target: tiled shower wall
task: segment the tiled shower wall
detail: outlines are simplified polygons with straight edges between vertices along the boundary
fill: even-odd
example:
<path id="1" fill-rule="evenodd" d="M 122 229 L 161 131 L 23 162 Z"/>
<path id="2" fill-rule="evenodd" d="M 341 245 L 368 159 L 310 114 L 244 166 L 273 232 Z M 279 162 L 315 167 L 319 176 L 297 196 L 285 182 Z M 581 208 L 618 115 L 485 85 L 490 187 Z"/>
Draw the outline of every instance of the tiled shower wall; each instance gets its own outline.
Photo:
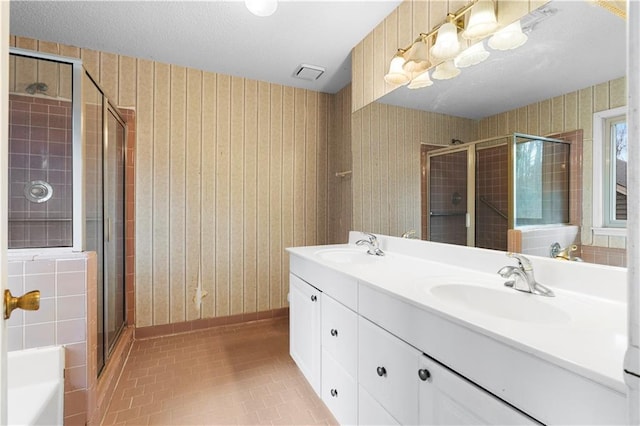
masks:
<path id="1" fill-rule="evenodd" d="M 87 291 L 89 287 L 88 278 L 91 274 L 91 268 L 95 268 L 95 254 L 66 252 L 58 254 L 19 254 L 10 252 L 8 262 L 8 287 L 14 295 L 20 295 L 32 290 L 41 290 L 40 310 L 36 311 L 15 310 L 8 321 L 8 349 L 12 351 L 51 345 L 64 345 L 66 358 L 65 363 L 65 387 L 64 410 L 65 424 L 84 424 L 87 409 L 88 357 L 89 349 L 87 343 Z"/>
<path id="2" fill-rule="evenodd" d="M 499 250 L 507 250 L 507 238 L 508 220 L 499 213 L 508 214 L 508 158 L 507 145 L 480 149 L 476 152 L 476 232 L 475 238 L 477 247 Z"/>
<path id="3" fill-rule="evenodd" d="M 11 94 L 9 100 L 9 177 L 11 184 L 9 190 L 9 232 L 8 247 L 14 248 L 71 246 L 72 224 L 71 220 L 72 208 L 71 198 L 72 194 L 72 128 L 72 102 L 33 96 Z M 42 203 L 31 202 L 25 197 L 24 188 L 30 181 L 41 180 L 49 183 L 53 189 L 52 199 Z"/>

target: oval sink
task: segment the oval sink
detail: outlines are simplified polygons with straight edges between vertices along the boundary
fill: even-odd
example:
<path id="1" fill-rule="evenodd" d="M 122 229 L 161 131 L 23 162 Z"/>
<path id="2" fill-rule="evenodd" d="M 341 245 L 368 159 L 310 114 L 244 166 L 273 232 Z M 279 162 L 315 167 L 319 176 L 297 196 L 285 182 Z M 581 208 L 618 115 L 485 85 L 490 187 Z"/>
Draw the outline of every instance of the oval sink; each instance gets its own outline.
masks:
<path id="1" fill-rule="evenodd" d="M 353 264 L 370 263 L 382 257 L 367 254 L 366 249 L 339 248 L 337 249 L 326 249 L 320 250 L 315 253 L 320 259 L 330 262 L 342 264 Z"/>
<path id="2" fill-rule="evenodd" d="M 435 286 L 430 289 L 431 293 L 443 302 L 462 308 L 489 315 L 521 322 L 558 324 L 557 323 L 568 323 L 572 318 L 564 311 L 537 298 L 543 297 L 513 290 L 512 292 L 466 284 L 448 284 Z"/>

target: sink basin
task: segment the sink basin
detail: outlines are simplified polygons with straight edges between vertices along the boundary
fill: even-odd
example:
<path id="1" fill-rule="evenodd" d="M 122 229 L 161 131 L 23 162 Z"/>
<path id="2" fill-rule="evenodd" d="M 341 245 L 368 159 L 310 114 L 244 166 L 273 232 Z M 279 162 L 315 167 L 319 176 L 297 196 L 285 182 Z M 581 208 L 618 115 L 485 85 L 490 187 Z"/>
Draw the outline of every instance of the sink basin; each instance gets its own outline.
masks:
<path id="1" fill-rule="evenodd" d="M 542 297 L 513 290 L 513 292 L 467 284 L 447 284 L 433 287 L 429 291 L 441 301 L 462 308 L 492 316 L 503 318 L 515 321 L 543 324 L 568 323 L 572 319 L 565 311 L 551 304 L 553 300 L 542 301 L 538 299 Z"/>
<path id="2" fill-rule="evenodd" d="M 325 261 L 341 264 L 354 264 L 371 263 L 382 257 L 367 254 L 366 249 L 344 248 L 337 248 L 335 249 L 326 249 L 320 250 L 315 253 L 319 258 Z"/>

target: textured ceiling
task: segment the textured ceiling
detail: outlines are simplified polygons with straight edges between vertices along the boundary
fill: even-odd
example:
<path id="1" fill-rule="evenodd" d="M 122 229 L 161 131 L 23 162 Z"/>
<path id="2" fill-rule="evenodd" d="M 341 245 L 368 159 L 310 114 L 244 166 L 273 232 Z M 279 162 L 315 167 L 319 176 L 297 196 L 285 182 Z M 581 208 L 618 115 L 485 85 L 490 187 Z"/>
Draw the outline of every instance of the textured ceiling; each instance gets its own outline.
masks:
<path id="1" fill-rule="evenodd" d="M 246 9 L 243 1 L 17 1 L 11 0 L 11 34 L 191 67 L 209 71 L 335 94 L 351 80 L 350 50 L 399 4 L 401 0 L 383 1 L 280 1 L 277 11 L 271 17 L 256 17 Z M 325 67 L 326 71 L 317 81 L 311 82 L 293 78 L 297 66 L 303 63 Z"/>

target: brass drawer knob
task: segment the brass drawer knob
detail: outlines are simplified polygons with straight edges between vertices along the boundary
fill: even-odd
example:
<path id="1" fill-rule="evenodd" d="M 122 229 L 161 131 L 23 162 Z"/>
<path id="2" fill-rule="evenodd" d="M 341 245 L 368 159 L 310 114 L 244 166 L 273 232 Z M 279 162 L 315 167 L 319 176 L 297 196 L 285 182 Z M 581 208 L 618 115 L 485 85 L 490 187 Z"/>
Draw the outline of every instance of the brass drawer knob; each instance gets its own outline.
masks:
<path id="1" fill-rule="evenodd" d="M 13 311 L 17 308 L 25 310 L 38 310 L 40 305 L 40 290 L 35 290 L 31 291 L 19 297 L 15 297 L 11 294 L 10 290 L 6 289 L 4 295 L 4 319 L 9 319 Z"/>

